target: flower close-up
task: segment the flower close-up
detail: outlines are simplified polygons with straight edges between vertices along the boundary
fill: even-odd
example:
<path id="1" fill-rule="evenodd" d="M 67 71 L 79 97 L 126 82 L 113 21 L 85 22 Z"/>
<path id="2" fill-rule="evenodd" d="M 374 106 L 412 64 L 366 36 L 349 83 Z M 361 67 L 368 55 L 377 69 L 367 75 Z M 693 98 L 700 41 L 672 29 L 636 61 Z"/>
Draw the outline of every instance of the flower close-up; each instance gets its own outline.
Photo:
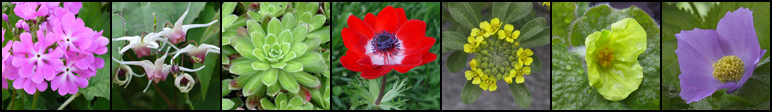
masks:
<path id="1" fill-rule="evenodd" d="M 688 103 L 699 101 L 711 95 L 719 89 L 727 89 L 725 93 L 732 93 L 740 89 L 751 76 L 766 50 L 761 49 L 753 21 L 754 16 L 752 14 L 754 11 L 742 7 L 734 11 L 726 12 L 725 16 L 719 20 L 716 29 L 700 29 L 696 28 L 689 31 L 682 31 L 676 35 L 678 47 L 675 52 L 678 57 L 678 62 L 681 73 L 679 76 L 681 91 L 678 95 Z"/>
<path id="2" fill-rule="evenodd" d="M 636 20 L 631 18 L 626 18 L 611 24 L 611 30 L 596 31 L 587 37 L 585 43 L 587 48 L 585 60 L 588 68 L 588 73 L 589 85 L 594 87 L 606 100 L 615 101 L 623 100 L 634 91 L 638 89 L 643 79 L 643 69 L 638 61 L 638 56 L 646 50 L 646 32 Z"/>
<path id="3" fill-rule="evenodd" d="M 347 69 L 352 71 L 361 72 L 361 77 L 368 79 L 374 79 L 382 76 L 389 72 L 393 69 L 401 73 L 405 73 L 409 71 L 414 67 L 423 65 L 433 61 L 437 58 L 436 54 L 428 52 L 435 42 L 435 38 L 426 36 L 426 23 L 421 20 L 408 20 L 403 9 L 387 6 L 375 16 L 369 13 L 365 16 L 363 20 L 353 15 L 349 16 L 347 22 L 348 26 L 341 31 L 343 42 L 348 50 L 345 55 L 341 57 L 341 64 Z"/>

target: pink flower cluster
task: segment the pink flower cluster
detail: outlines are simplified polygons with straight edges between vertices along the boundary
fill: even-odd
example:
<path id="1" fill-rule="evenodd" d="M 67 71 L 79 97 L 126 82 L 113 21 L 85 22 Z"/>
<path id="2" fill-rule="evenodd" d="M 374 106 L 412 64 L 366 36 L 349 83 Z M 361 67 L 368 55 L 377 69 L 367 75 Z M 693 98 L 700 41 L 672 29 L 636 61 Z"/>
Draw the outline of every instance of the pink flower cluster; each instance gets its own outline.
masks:
<path id="1" fill-rule="evenodd" d="M 2 67 L 3 89 L 8 87 L 6 79 L 13 80 L 12 86 L 16 89 L 23 89 L 29 94 L 33 94 L 37 91 L 42 92 L 46 90 L 50 80 L 52 91 L 58 91 L 59 95 L 76 94 L 80 88 L 84 88 L 88 86 L 88 79 L 96 75 L 96 70 L 104 67 L 104 60 L 94 56 L 106 54 L 108 49 L 106 47 L 109 42 L 107 38 L 102 36 L 102 31 L 97 32 L 85 26 L 83 20 L 75 16 L 83 5 L 78 2 L 69 2 L 63 3 L 63 7 L 59 7 L 60 2 L 15 2 L 16 6 L 14 10 L 18 17 L 23 18 L 16 24 L 19 29 L 10 29 L 11 32 L 20 32 L 22 33 L 12 35 L 18 36 L 20 41 L 11 40 L 3 46 L 2 53 Z M 2 33 L 5 35 L 5 28 Z"/>

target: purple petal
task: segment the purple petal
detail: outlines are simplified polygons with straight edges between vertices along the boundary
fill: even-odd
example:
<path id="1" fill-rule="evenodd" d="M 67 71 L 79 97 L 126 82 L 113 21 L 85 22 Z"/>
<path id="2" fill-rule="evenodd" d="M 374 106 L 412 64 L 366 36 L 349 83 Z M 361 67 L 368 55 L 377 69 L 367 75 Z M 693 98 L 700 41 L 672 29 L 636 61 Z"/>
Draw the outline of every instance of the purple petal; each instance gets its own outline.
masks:
<path id="1" fill-rule="evenodd" d="M 712 76 L 713 69 L 711 64 L 725 55 L 722 50 L 718 45 L 716 32 L 712 30 L 695 29 L 691 31 L 683 31 L 675 35 L 677 39 L 678 48 L 675 51 L 678 57 L 679 67 L 682 74 L 679 75 L 681 91 L 679 95 L 689 103 L 700 100 L 712 94 L 719 88 L 724 88 L 733 87 L 734 83 L 723 84 Z"/>
<path id="2" fill-rule="evenodd" d="M 749 62 L 744 60 L 743 60 L 745 71 L 743 76 L 734 89 L 730 89 L 725 92 L 729 93 L 732 93 L 739 89 L 748 79 L 750 79 L 753 74 L 757 64 L 762 57 L 762 55 L 767 51 L 762 49 L 761 49 L 759 54 L 755 56 L 754 61 Z"/>
<path id="3" fill-rule="evenodd" d="M 8 87 L 7 80 L 4 78 L 2 78 L 2 87 L 3 89 L 7 89 Z"/>
<path id="4" fill-rule="evenodd" d="M 15 89 L 22 89 L 24 88 L 23 84 L 24 84 L 25 81 L 26 83 L 26 78 L 17 78 L 15 81 L 14 79 L 13 86 Z"/>
<path id="5" fill-rule="evenodd" d="M 87 87 L 89 83 L 87 79 L 86 78 L 74 76 L 74 81 L 77 86 L 78 87 L 82 88 L 86 88 Z"/>
<path id="6" fill-rule="evenodd" d="M 93 58 L 94 60 L 94 64 L 96 68 L 100 69 L 104 67 L 105 63 L 105 61 L 101 58 L 95 57 Z"/>
<path id="7" fill-rule="evenodd" d="M 64 76 L 68 73 L 63 73 L 63 74 L 58 76 L 52 80 L 51 81 L 51 86 L 52 90 L 57 90 L 61 87 L 60 86 L 64 85 L 61 83 L 67 80 L 62 76 Z"/>
<path id="8" fill-rule="evenodd" d="M 24 89 L 27 93 L 31 95 L 35 93 L 37 85 L 37 83 L 36 85 L 33 81 L 29 80 L 26 80 L 24 83 Z"/>
<path id="9" fill-rule="evenodd" d="M 20 67 L 22 68 L 19 69 L 19 73 L 21 77 L 27 78 L 30 77 L 35 73 L 33 68 L 33 64 L 23 64 L 25 65 Z"/>
<path id="10" fill-rule="evenodd" d="M 733 55 L 737 56 L 747 64 L 745 65 L 750 65 L 746 62 L 754 62 L 759 55 L 760 47 L 753 23 L 753 18 L 752 11 L 746 8 L 740 8 L 733 12 L 727 12 L 725 16 L 719 22 L 717 26 L 716 31 L 719 36 L 719 44 L 726 55 Z"/>
<path id="11" fill-rule="evenodd" d="M 47 82 L 43 82 L 41 83 L 37 83 L 36 87 L 37 85 L 37 90 L 39 90 L 41 92 L 45 91 L 46 90 L 47 90 L 48 83 Z"/>

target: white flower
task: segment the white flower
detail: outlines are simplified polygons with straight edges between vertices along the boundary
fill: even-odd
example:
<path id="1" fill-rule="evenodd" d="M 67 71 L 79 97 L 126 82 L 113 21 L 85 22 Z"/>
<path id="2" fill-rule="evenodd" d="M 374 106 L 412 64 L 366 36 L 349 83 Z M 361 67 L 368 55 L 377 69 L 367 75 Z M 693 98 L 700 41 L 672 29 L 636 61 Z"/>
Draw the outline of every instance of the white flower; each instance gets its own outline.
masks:
<path id="1" fill-rule="evenodd" d="M 219 54 L 221 49 L 216 46 L 205 44 L 203 44 L 197 47 L 193 45 L 189 45 L 184 48 L 183 48 L 178 51 L 173 52 L 172 54 L 175 54 L 172 59 L 172 60 L 176 59 L 177 56 L 182 53 L 186 53 L 192 58 L 191 60 L 195 63 L 203 63 L 207 53 L 215 53 Z"/>
<path id="2" fill-rule="evenodd" d="M 181 42 L 185 41 L 186 34 L 188 30 L 192 28 L 205 27 L 209 26 L 218 21 L 219 20 L 215 20 L 209 23 L 205 24 L 194 24 L 184 25 L 182 24 L 185 18 L 189 11 L 190 7 L 190 2 L 188 6 L 188 7 L 181 17 L 178 20 L 174 25 L 173 28 L 164 28 L 161 34 L 169 39 L 173 44 L 177 44 Z"/>
<path id="3" fill-rule="evenodd" d="M 145 36 L 145 38 L 141 38 L 140 36 L 130 36 L 122 37 L 115 39 L 113 39 L 113 41 L 117 41 L 126 40 L 130 43 L 123 48 L 122 48 L 119 54 L 122 54 L 128 50 L 131 49 L 134 51 L 138 58 L 140 58 L 144 56 L 149 56 L 151 52 L 150 48 L 151 49 L 159 49 L 159 44 L 155 41 L 161 41 L 166 43 L 169 44 L 169 42 L 164 38 L 160 37 L 160 33 L 166 33 L 162 31 L 163 32 L 155 33 L 150 33 Z M 170 47 L 177 49 L 176 47 L 172 46 Z"/>
<path id="4" fill-rule="evenodd" d="M 195 84 L 195 80 L 192 77 L 192 76 L 186 73 L 184 73 L 180 76 L 179 76 L 176 78 L 174 83 L 177 88 L 183 93 L 188 93 L 193 88 Z M 184 83 L 184 85 L 181 85 L 181 83 Z"/>

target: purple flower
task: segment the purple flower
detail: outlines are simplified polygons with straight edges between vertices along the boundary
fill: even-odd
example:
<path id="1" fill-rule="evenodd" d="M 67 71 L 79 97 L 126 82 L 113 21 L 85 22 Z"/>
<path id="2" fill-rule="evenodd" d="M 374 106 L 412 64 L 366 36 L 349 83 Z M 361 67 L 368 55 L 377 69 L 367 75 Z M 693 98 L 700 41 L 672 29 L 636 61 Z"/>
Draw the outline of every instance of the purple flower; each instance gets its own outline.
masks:
<path id="1" fill-rule="evenodd" d="M 16 22 L 16 27 L 20 29 L 24 29 L 25 31 L 30 32 L 30 28 L 28 24 L 23 20 L 18 20 L 17 24 Z"/>
<path id="2" fill-rule="evenodd" d="M 82 3 L 80 2 L 64 2 L 63 5 L 64 8 L 75 14 L 77 14 L 78 13 L 80 8 L 82 8 Z"/>
<path id="3" fill-rule="evenodd" d="M 709 29 L 705 30 L 696 28 L 690 31 L 681 31 L 681 33 L 676 34 L 678 47 L 675 51 L 678 57 L 681 73 L 679 76 L 681 89 L 680 96 L 689 103 L 698 101 L 712 94 L 719 89 L 729 89 L 725 92 L 731 93 L 739 89 L 751 76 L 757 64 L 766 50 L 760 49 L 753 22 L 752 11 L 746 8 L 741 8 L 733 12 L 729 12 L 718 22 L 716 31 Z"/>
<path id="4" fill-rule="evenodd" d="M 8 17 L 4 12 L 2 15 L 3 20 L 7 22 L 9 22 Z"/>
<path id="5" fill-rule="evenodd" d="M 16 3 L 16 7 L 14 9 L 15 14 L 20 17 L 23 19 L 28 20 L 33 20 L 37 17 L 39 16 L 43 16 L 47 15 L 49 11 L 48 6 L 46 3 L 42 4 L 35 2 L 19 2 L 21 3 Z M 40 8 L 37 7 L 40 6 Z"/>
<path id="6" fill-rule="evenodd" d="M 79 18 L 75 18 L 74 14 L 69 12 L 62 8 L 56 8 L 54 15 L 60 15 L 59 18 L 54 18 L 50 22 L 52 28 L 50 28 L 53 32 L 48 35 L 53 35 L 53 39 L 57 41 L 58 46 L 64 50 L 71 51 L 87 53 L 81 50 L 87 49 L 91 46 L 93 38 L 94 33 L 92 29 L 85 27 L 83 20 Z M 69 54 L 64 56 L 69 57 Z"/>
<path id="7" fill-rule="evenodd" d="M 27 93 L 31 95 L 35 93 L 37 91 L 35 90 L 42 92 L 46 90 L 47 88 L 47 82 L 36 83 L 30 79 L 25 77 L 20 77 L 13 81 L 13 87 L 16 89 L 24 89 Z"/>
<path id="8" fill-rule="evenodd" d="M 54 43 L 47 40 L 50 36 L 44 38 L 42 31 L 38 31 L 38 42 L 32 42 L 32 38 L 30 33 L 25 32 L 20 35 L 21 42 L 15 42 L 13 45 L 13 53 L 15 56 L 11 64 L 15 67 L 19 67 L 19 74 L 22 78 L 26 78 L 32 81 L 37 84 L 45 83 L 43 79 L 49 80 L 53 79 L 56 75 L 56 68 L 62 66 L 63 62 L 58 58 L 62 58 L 63 53 L 62 49 L 58 48 L 54 50 L 49 49 L 47 52 L 46 48 Z M 25 81 L 25 88 L 27 85 Z"/>
<path id="9" fill-rule="evenodd" d="M 57 77 L 51 81 L 51 86 L 52 90 L 58 90 L 59 94 L 63 96 L 67 94 L 75 94 L 78 92 L 79 88 L 83 88 L 87 87 L 89 83 L 87 79 L 94 75 L 87 75 L 90 74 L 95 74 L 97 70 L 82 69 L 78 67 L 75 67 L 74 63 L 87 57 L 85 56 L 79 56 L 77 57 L 73 56 L 65 60 L 68 60 L 67 65 L 57 70 L 62 74 Z"/>

